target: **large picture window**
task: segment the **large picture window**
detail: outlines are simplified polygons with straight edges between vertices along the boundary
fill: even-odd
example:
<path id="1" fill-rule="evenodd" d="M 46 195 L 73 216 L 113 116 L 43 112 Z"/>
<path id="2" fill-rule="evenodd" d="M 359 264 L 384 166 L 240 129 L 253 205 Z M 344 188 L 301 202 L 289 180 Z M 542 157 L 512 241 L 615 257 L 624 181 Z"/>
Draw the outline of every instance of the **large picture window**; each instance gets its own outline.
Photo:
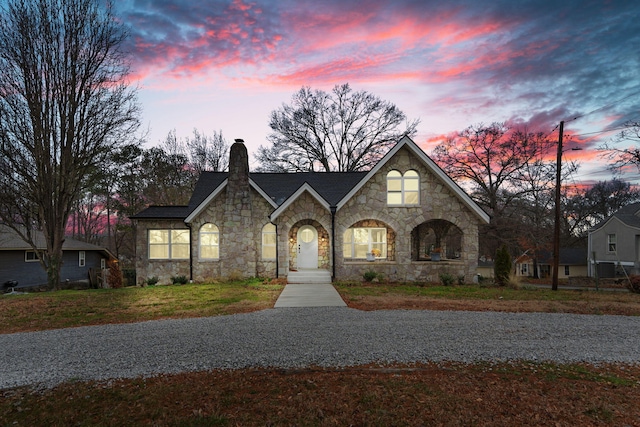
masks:
<path id="1" fill-rule="evenodd" d="M 398 171 L 394 170 L 387 173 L 387 204 L 394 206 L 410 206 L 419 205 L 419 176 L 417 172 L 413 170 L 409 170 L 403 175 Z"/>
<path id="2" fill-rule="evenodd" d="M 206 223 L 200 228 L 199 241 L 200 248 L 199 253 L 200 259 L 219 259 L 219 228 L 214 224 L 210 223 Z"/>
<path id="3" fill-rule="evenodd" d="M 350 228 L 344 233 L 343 252 L 344 258 L 365 259 L 368 253 L 373 253 L 376 258 L 387 258 L 387 243 L 386 239 L 387 231 L 385 228 Z"/>
<path id="4" fill-rule="evenodd" d="M 149 235 L 149 259 L 188 259 L 190 251 L 190 238 L 188 229 L 168 230 L 162 230 L 154 229 L 148 231 Z"/>
<path id="5" fill-rule="evenodd" d="M 277 238 L 276 231 L 276 225 L 269 223 L 264 226 L 262 230 L 262 260 L 275 260 L 277 252 L 276 249 Z"/>

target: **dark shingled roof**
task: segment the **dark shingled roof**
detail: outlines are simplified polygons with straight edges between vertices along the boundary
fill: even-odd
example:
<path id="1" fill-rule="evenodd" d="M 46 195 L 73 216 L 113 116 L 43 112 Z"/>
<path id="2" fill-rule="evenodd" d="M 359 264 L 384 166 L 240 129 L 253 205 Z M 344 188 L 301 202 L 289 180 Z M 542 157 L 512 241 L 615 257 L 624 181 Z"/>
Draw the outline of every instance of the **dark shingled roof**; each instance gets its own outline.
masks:
<path id="1" fill-rule="evenodd" d="M 322 197 L 333 207 L 365 176 L 367 172 L 306 172 L 304 173 L 258 173 L 250 174 L 250 178 L 279 206 L 290 196 L 306 182 Z"/>
<path id="2" fill-rule="evenodd" d="M 33 249 L 30 245 L 20 238 L 19 234 L 5 224 L 0 224 L 0 250 L 29 250 Z M 114 255 L 110 253 L 107 249 L 93 244 L 76 240 L 70 237 L 65 236 L 65 239 L 63 243 L 63 250 L 68 251 L 96 251 L 104 253 L 109 257 L 115 259 Z M 34 242 L 37 248 L 42 250 L 46 249 L 46 241 L 42 232 L 33 230 L 33 236 Z"/>
<path id="3" fill-rule="evenodd" d="M 592 230 L 596 230 L 600 228 L 606 224 L 610 219 L 614 217 L 618 219 L 625 224 L 632 227 L 640 228 L 640 202 L 638 202 L 622 207 L 608 218 L 602 221 L 595 226 Z"/>
<path id="4" fill-rule="evenodd" d="M 250 173 L 250 179 L 279 206 L 306 182 L 333 207 L 352 189 L 364 178 L 367 172 L 304 172 L 302 173 Z M 198 179 L 188 206 L 151 206 L 130 218 L 136 219 L 186 219 L 228 176 L 228 172 L 203 172 Z"/>
<path id="5" fill-rule="evenodd" d="M 188 216 L 189 210 L 189 206 L 157 206 L 153 205 L 134 215 L 129 218 L 136 219 L 184 219 Z"/>

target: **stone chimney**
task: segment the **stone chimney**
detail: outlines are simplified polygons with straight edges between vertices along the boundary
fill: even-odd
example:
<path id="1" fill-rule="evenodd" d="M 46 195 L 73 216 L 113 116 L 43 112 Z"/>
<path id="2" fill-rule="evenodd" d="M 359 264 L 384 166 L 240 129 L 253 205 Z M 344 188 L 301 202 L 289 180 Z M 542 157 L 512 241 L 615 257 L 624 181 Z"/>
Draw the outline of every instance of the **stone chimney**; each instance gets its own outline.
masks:
<path id="1" fill-rule="evenodd" d="M 257 268 L 257 244 L 252 215 L 251 192 L 249 182 L 249 171 L 247 150 L 242 139 L 236 139 L 230 150 L 229 165 L 229 173 L 226 191 L 225 216 L 222 233 L 221 261 L 221 272 L 222 276 L 239 275 L 246 277 L 256 276 Z"/>

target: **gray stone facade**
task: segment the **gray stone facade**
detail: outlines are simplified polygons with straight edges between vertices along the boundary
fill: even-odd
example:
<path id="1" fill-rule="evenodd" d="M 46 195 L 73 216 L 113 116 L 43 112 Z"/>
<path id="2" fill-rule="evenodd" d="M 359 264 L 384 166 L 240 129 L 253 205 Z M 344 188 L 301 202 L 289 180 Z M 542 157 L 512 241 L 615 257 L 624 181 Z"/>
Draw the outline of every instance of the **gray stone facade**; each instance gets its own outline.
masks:
<path id="1" fill-rule="evenodd" d="M 440 273 L 448 273 L 472 283 L 476 278 L 478 247 L 478 228 L 484 219 L 449 185 L 411 148 L 403 146 L 386 158 L 365 183 L 338 207 L 330 207 L 310 191 L 304 191 L 281 204 L 276 216 L 273 202 L 251 186 L 246 163 L 246 150 L 243 145 L 244 153 L 233 158 L 241 158 L 240 163 L 232 167 L 226 187 L 191 218 L 189 224 L 179 220 L 154 221 L 138 220 L 137 261 L 138 282 L 142 283 L 146 278 L 156 276 L 163 282 L 168 282 L 171 276 L 186 275 L 195 281 L 205 281 L 232 276 L 286 277 L 289 271 L 297 269 L 299 248 L 298 233 L 301 227 L 311 226 L 316 230 L 318 238 L 317 268 L 329 270 L 337 280 L 362 280 L 363 273 L 373 270 L 394 281 L 438 281 Z M 153 228 L 187 228 L 191 230 L 191 260 L 148 260 L 147 230 Z M 369 227 L 386 228 L 386 258 L 370 262 L 363 259 L 352 259 L 343 255 L 344 234 L 350 227 Z M 402 174 L 410 170 L 418 172 L 420 185 L 420 203 L 415 206 L 387 206 L 387 173 L 394 170 Z M 430 233 L 428 227 L 432 220 L 445 220 L 458 234 L 455 245 L 441 261 L 433 261 L 418 255 L 427 245 L 420 240 Z M 220 235 L 219 260 L 204 260 L 199 257 L 199 229 L 205 223 L 213 223 L 218 227 Z M 262 260 L 262 228 L 269 223 L 275 224 L 277 232 L 277 259 Z"/>

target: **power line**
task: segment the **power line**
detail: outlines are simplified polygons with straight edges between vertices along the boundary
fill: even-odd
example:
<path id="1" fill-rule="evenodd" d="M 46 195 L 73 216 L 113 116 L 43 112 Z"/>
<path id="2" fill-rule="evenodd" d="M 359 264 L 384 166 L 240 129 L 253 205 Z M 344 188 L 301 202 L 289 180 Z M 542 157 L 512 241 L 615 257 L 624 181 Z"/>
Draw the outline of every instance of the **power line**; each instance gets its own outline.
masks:
<path id="1" fill-rule="evenodd" d="M 637 91 L 632 93 L 620 99 L 608 104 L 593 110 L 587 113 L 582 114 L 575 117 L 571 119 L 564 120 L 565 122 L 569 122 L 574 121 L 581 118 L 594 113 L 611 107 L 627 99 L 640 94 L 640 90 Z"/>

